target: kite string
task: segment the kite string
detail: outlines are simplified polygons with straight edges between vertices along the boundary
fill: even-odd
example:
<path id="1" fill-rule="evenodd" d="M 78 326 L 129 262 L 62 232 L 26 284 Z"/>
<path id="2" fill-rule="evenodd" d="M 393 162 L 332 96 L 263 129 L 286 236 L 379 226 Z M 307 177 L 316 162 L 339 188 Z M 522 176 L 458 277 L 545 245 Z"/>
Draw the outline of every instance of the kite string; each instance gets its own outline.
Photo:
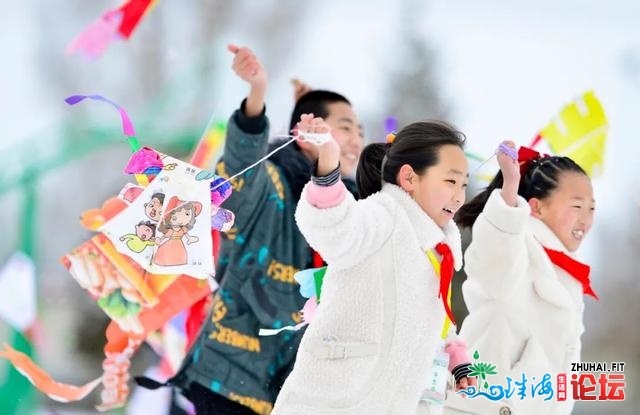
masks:
<path id="1" fill-rule="evenodd" d="M 292 143 L 299 138 L 298 136 L 286 135 L 279 135 L 275 137 L 286 137 L 291 139 L 286 142 L 275 149 L 254 163 L 237 173 L 225 180 L 219 183 L 215 186 L 211 188 L 212 191 L 238 177 L 267 159 L 277 152 L 281 150 Z"/>
<path id="2" fill-rule="evenodd" d="M 486 164 L 496 156 L 495 152 L 494 154 L 480 163 L 470 174 L 470 176 L 475 174 L 479 170 Z"/>
<path id="3" fill-rule="evenodd" d="M 510 147 L 503 143 L 501 143 L 496 150 L 493 155 L 481 162 L 471 173 L 471 175 L 475 174 L 479 169 L 492 159 L 497 156 L 498 153 L 501 152 L 509 156 L 513 160 L 517 162 L 518 160 L 518 154 L 516 150 Z"/>
<path id="4" fill-rule="evenodd" d="M 276 138 L 281 137 L 292 138 L 286 142 L 275 149 L 263 157 L 244 169 L 225 180 L 217 184 L 211 188 L 212 191 L 236 178 L 264 161 L 293 142 L 297 139 L 301 139 L 305 141 L 309 141 L 303 138 L 298 136 L 286 135 L 277 135 Z M 478 170 L 492 159 L 497 155 L 498 149 L 493 155 L 483 161 L 473 170 L 471 174 L 475 174 Z"/>

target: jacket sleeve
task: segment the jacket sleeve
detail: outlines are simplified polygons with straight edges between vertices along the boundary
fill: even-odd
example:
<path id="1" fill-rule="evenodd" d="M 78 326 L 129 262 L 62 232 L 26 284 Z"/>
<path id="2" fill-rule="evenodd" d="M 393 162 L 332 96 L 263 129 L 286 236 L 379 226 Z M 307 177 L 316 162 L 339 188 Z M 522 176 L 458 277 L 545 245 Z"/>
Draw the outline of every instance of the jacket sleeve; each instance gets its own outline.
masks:
<path id="1" fill-rule="evenodd" d="M 300 313 L 306 299 L 299 292 L 299 287 L 297 284 L 277 281 L 269 281 L 265 283 L 266 278 L 263 273 L 257 272 L 250 275 L 243 283 L 241 289 L 241 294 L 247 304 L 251 308 L 252 313 L 259 322 L 260 326 L 255 329 L 258 330 L 263 328 L 276 329 L 286 326 L 292 326 L 302 322 L 302 317 Z"/>
<path id="2" fill-rule="evenodd" d="M 233 176 L 265 156 L 268 152 L 269 124 L 268 120 L 264 113 L 256 117 L 248 118 L 243 114 L 244 101 L 240 109 L 236 110 L 229 120 L 227 130 L 222 159 L 217 165 L 217 174 L 226 178 Z M 233 192 L 230 198 L 224 202 L 224 207 L 241 216 L 248 210 L 253 209 L 258 205 L 255 201 L 263 200 L 269 193 L 274 191 L 274 185 L 267 172 L 266 163 L 262 162 L 238 177 L 231 180 Z"/>
<path id="3" fill-rule="evenodd" d="M 480 297 L 491 299 L 506 299 L 519 279 L 523 277 L 528 265 L 528 258 L 525 240 L 525 229 L 530 211 L 529 205 L 522 197 L 518 197 L 518 207 L 508 206 L 500 194 L 501 189 L 496 189 L 491 194 L 482 213 L 478 217 L 472 229 L 472 240 L 465 254 L 465 270 L 467 277 L 465 284 L 465 293 L 476 290 L 481 290 Z M 469 300 L 465 294 L 465 301 L 473 301 L 473 294 Z M 473 308 L 473 303 L 467 305 Z"/>
<path id="4" fill-rule="evenodd" d="M 451 373 L 457 367 L 464 364 L 471 363 L 471 360 L 467 345 L 465 341 L 455 333 L 455 330 L 450 330 L 445 340 L 445 351 L 449 356 L 449 364 L 448 368 Z"/>
<path id="5" fill-rule="evenodd" d="M 344 184 L 339 182 L 332 186 L 319 189 L 312 183 L 308 183 L 304 189 L 296 210 L 296 219 L 299 228 L 311 247 L 319 253 L 327 263 L 336 268 L 345 268 L 358 264 L 366 258 L 379 250 L 392 233 L 395 220 L 395 211 L 390 203 L 386 204 L 382 198 L 369 198 L 356 202 L 352 195 L 345 188 L 340 199 L 336 199 L 336 192 L 331 190 L 335 186 L 344 188 Z M 308 192 L 314 193 L 311 197 Z"/>

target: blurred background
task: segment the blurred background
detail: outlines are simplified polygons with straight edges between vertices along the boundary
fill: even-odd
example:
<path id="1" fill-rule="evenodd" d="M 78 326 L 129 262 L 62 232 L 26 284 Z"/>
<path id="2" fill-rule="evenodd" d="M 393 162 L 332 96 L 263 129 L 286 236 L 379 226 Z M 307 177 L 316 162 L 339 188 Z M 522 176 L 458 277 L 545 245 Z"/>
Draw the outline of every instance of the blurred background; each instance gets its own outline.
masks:
<path id="1" fill-rule="evenodd" d="M 583 260 L 592 265 L 592 281 L 601 301 L 586 298 L 583 362 L 626 362 L 626 402 L 578 402 L 574 414 L 638 414 L 640 347 L 640 282 L 637 262 L 640 249 L 640 150 L 637 122 L 640 108 L 640 5 L 636 0 L 488 1 L 404 0 L 313 0 L 159 1 L 128 40 L 113 43 L 101 58 L 94 60 L 63 53 L 68 43 L 101 14 L 120 5 L 113 0 L 24 1 L 3 3 L 0 45 L 4 57 L 0 66 L 0 118 L 3 130 L 0 146 L 3 162 L 0 178 L 1 227 L 0 264 L 4 264 L 16 250 L 28 251 L 36 266 L 38 327 L 35 336 L 36 359 L 59 381 L 80 384 L 99 376 L 107 317 L 69 275 L 58 259 L 93 235 L 78 224 L 80 212 L 98 206 L 130 180 L 123 172 L 130 153 L 113 109 L 99 104 L 68 107 L 62 99 L 72 94 L 102 94 L 126 108 L 135 125 L 140 143 L 179 157 L 188 157 L 210 119 L 224 122 L 246 94 L 248 86 L 233 75 L 227 43 L 251 47 L 269 72 L 267 111 L 272 123 L 272 135 L 285 133 L 294 98 L 290 78 L 298 78 L 315 88 L 333 89 L 349 97 L 360 117 L 368 141 L 383 140 L 385 118 L 395 116 L 401 125 L 429 117 L 451 121 L 467 135 L 468 150 L 486 160 L 500 141 L 509 138 L 524 146 L 568 103 L 592 88 L 603 104 L 610 123 L 603 174 L 593 180 L 597 201 L 596 222 L 580 253 Z M 94 414 L 97 392 L 80 402 L 63 405 L 36 394 L 38 414 Z M 132 374 L 140 374 L 157 358 L 146 348 L 134 358 Z M 472 192 L 487 183 L 477 173 L 479 160 L 471 160 Z M 0 343 L 15 341 L 11 327 L 0 320 Z M 0 360 L 0 389 L 9 387 L 7 362 Z M 498 171 L 493 159 L 480 168 L 484 173 Z M 463 315 L 465 306 L 456 298 L 456 312 Z M 12 293 L 0 291 L 0 303 Z"/>

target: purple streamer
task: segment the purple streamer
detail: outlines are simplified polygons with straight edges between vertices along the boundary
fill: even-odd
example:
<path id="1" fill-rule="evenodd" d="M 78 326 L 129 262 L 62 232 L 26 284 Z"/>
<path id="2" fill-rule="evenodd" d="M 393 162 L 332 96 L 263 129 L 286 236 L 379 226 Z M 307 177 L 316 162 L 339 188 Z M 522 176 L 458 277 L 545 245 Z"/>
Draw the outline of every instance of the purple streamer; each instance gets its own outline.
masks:
<path id="1" fill-rule="evenodd" d="M 135 137 L 135 131 L 132 123 L 127 113 L 121 106 L 114 102 L 100 95 L 73 95 L 66 98 L 65 102 L 70 105 L 75 105 L 80 102 L 87 98 L 91 99 L 105 102 L 111 105 L 118 110 L 120 114 L 122 122 L 122 126 L 124 135 L 128 137 Z"/>

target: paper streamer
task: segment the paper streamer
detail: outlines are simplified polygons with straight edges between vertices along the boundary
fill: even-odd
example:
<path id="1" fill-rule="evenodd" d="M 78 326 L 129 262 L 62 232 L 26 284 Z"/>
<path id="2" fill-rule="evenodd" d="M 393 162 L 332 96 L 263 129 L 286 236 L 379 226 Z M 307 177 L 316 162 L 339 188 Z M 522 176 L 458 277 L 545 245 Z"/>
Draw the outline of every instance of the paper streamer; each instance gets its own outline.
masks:
<path id="1" fill-rule="evenodd" d="M 66 54 L 83 53 L 87 58 L 95 59 L 101 56 L 106 50 L 111 43 L 121 37 L 118 32 L 123 19 L 122 13 L 118 11 L 109 11 L 88 26 L 79 34 L 73 39 L 66 49 Z"/>
<path id="2" fill-rule="evenodd" d="M 37 365 L 27 355 L 12 348 L 8 344 L 4 344 L 4 350 L 0 349 L 0 357 L 4 358 L 10 361 L 20 373 L 24 375 L 36 388 L 48 395 L 52 399 L 61 402 L 67 402 L 80 400 L 86 396 L 101 382 L 102 378 L 98 378 L 80 387 L 76 386 L 63 384 L 55 381 Z"/>
<path id="3" fill-rule="evenodd" d="M 140 151 L 140 146 L 136 137 L 135 136 L 136 134 L 132 122 L 124 108 L 112 101 L 100 95 L 73 95 L 66 98 L 65 102 L 70 105 L 75 105 L 86 99 L 90 99 L 105 102 L 117 109 L 120 114 L 121 118 L 123 132 L 126 137 L 132 152 Z M 145 186 L 149 183 L 146 176 L 139 174 L 135 176 L 138 183 Z"/>
<path id="4" fill-rule="evenodd" d="M 190 164 L 203 169 L 215 164 L 220 157 L 222 153 L 225 137 L 226 127 L 225 123 L 221 122 L 215 123 L 212 115 L 191 158 Z"/>
<path id="5" fill-rule="evenodd" d="M 101 15 L 98 19 L 89 25 L 72 40 L 66 49 L 66 53 L 70 54 L 75 53 L 83 53 L 87 58 L 95 59 L 101 56 L 112 42 L 119 40 L 124 40 L 129 39 L 132 33 L 139 24 L 142 19 L 156 4 L 158 0 L 127 0 L 119 8 L 107 11 Z"/>
<path id="6" fill-rule="evenodd" d="M 128 137 L 135 137 L 136 134 L 132 123 L 126 111 L 121 106 L 114 102 L 100 95 L 73 95 L 66 98 L 65 102 L 70 105 L 75 105 L 81 102 L 86 99 L 90 99 L 105 102 L 111 105 L 118 110 L 120 114 L 122 122 L 122 126 L 124 135 Z"/>

